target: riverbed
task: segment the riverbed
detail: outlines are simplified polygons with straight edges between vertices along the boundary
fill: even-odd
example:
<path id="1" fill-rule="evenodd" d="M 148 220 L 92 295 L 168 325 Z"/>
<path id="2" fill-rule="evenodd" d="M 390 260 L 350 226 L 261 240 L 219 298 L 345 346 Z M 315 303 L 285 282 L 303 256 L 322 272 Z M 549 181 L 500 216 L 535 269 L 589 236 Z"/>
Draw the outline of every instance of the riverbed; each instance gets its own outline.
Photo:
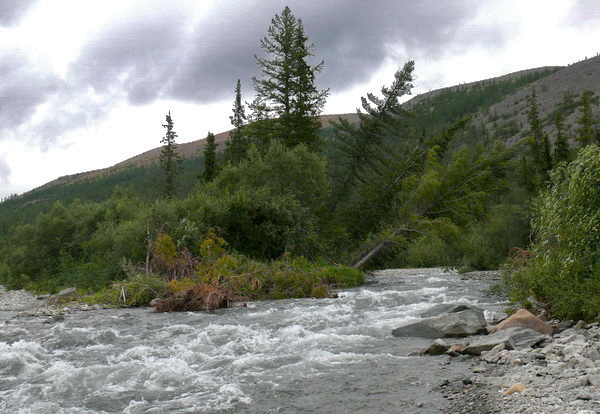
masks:
<path id="1" fill-rule="evenodd" d="M 443 380 L 463 377 L 469 373 L 469 364 L 455 360 L 450 365 L 445 357 L 407 357 L 408 353 L 428 345 L 432 341 L 418 338 L 395 338 L 390 334 L 394 328 L 418 318 L 419 314 L 439 303 L 464 303 L 484 308 L 488 320 L 501 316 L 505 303 L 501 298 L 484 295 L 491 281 L 483 279 L 464 279 L 458 274 L 437 269 L 384 270 L 371 275 L 363 287 L 340 290 L 336 299 L 302 299 L 250 302 L 246 306 L 212 312 L 178 313 L 154 313 L 150 308 L 87 311 L 64 314 L 64 320 L 51 322 L 44 317 L 16 317 L 14 312 L 3 312 L 0 330 L 0 412 L 25 413 L 367 413 L 442 413 L 447 402 L 435 389 Z"/>

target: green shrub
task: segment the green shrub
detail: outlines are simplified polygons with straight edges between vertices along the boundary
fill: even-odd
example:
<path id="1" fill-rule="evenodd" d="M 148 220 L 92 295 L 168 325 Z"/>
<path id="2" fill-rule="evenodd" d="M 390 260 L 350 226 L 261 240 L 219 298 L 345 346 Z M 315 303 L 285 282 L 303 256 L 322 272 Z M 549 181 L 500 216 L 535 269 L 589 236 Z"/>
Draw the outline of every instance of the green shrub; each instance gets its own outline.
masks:
<path id="1" fill-rule="evenodd" d="M 529 223 L 530 217 L 527 209 L 519 205 L 511 204 L 500 204 L 491 208 L 484 220 L 473 223 L 465 232 L 458 242 L 457 250 L 462 253 L 462 266 L 470 269 L 481 270 L 491 270 L 498 269 L 503 262 L 508 258 L 512 249 L 517 248 L 523 248 L 527 246 L 530 229 Z"/>
<path id="2" fill-rule="evenodd" d="M 542 301 L 548 303 L 550 312 L 555 316 L 562 318 L 575 318 L 592 319 L 600 316 L 600 231 L 600 148 L 596 146 L 589 146 L 580 150 L 578 157 L 568 165 L 562 165 L 552 172 L 550 186 L 535 200 L 533 226 L 536 238 L 532 248 L 532 257 L 522 266 L 513 269 L 510 276 L 510 282 L 513 288 L 512 296 L 517 301 L 532 295 Z"/>
<path id="3" fill-rule="evenodd" d="M 449 254 L 450 248 L 447 242 L 435 234 L 431 234 L 421 238 L 415 243 L 408 247 L 406 257 L 406 264 L 410 267 L 425 267 L 446 266 L 454 264 Z"/>
<path id="4" fill-rule="evenodd" d="M 337 265 L 322 266 L 318 271 L 318 274 L 324 283 L 342 287 L 353 287 L 362 285 L 364 282 L 364 272 L 358 269 L 347 266 Z"/>
<path id="5" fill-rule="evenodd" d="M 130 307 L 149 306 L 150 302 L 155 298 L 167 298 L 171 293 L 167 282 L 162 278 L 154 276 L 148 276 L 140 274 L 136 274 L 123 281 L 116 282 L 111 286 L 100 291 L 84 299 L 85 302 L 94 304 L 95 303 L 107 304 L 115 306 Z"/>

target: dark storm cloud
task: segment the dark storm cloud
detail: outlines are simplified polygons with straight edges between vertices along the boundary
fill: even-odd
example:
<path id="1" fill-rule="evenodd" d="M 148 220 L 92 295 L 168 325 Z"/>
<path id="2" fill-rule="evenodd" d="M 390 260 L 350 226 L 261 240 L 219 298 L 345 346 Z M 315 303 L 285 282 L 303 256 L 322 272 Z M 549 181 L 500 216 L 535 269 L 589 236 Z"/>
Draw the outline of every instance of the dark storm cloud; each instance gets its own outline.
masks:
<path id="1" fill-rule="evenodd" d="M 104 29 L 84 45 L 63 81 L 42 65 L 17 54 L 0 53 L 0 129 L 25 124 L 40 104 L 47 103 L 54 109 L 49 116 L 28 127 L 32 134 L 36 134 L 48 144 L 67 131 L 88 125 L 106 115 L 112 105 L 125 100 L 136 105 L 150 103 L 159 98 L 183 100 L 200 103 L 209 103 L 233 97 L 235 81 L 240 78 L 244 87 L 244 99 L 250 100 L 251 76 L 260 74 L 253 56 L 262 54 L 259 44 L 275 14 L 282 11 L 286 3 L 290 3 L 293 13 L 303 20 L 308 38 L 315 44 L 313 64 L 325 59 L 325 71 L 317 78 L 320 87 L 339 92 L 367 79 L 390 58 L 397 58 L 398 68 L 408 59 L 440 57 L 465 47 L 483 43 L 492 48 L 503 41 L 496 28 L 484 29 L 472 25 L 481 3 L 475 0 L 444 2 L 435 1 L 335 0 L 293 2 L 246 0 L 237 2 L 217 2 L 194 25 L 191 19 L 195 16 L 186 8 L 189 3 L 172 2 L 168 7 L 143 5 L 137 10 L 105 24 Z M 17 9 L 6 6 L 5 0 L 0 0 L 0 10 Z M 400 56 L 394 50 L 405 50 Z"/>
<path id="2" fill-rule="evenodd" d="M 38 105 L 43 103 L 63 86 L 62 82 L 44 68 L 21 53 L 13 51 L 0 51 L 0 97 L 0 128 L 9 130 L 27 121 L 35 111 Z"/>
<path id="3" fill-rule="evenodd" d="M 231 97 L 236 80 L 240 78 L 246 92 L 251 90 L 251 76 L 260 75 L 253 54 L 262 54 L 259 44 L 275 14 L 283 11 L 286 1 L 241 1 L 234 7 L 229 3 L 220 2 L 205 13 L 193 29 L 188 31 L 188 13 L 182 8 L 173 7 L 167 14 L 131 14 L 106 28 L 83 48 L 78 59 L 72 64 L 68 76 L 70 87 L 84 89 L 90 86 L 98 94 L 124 95 L 131 104 L 147 104 L 158 98 L 176 99 L 207 103 Z M 329 87 L 336 93 L 368 79 L 391 56 L 390 51 L 398 46 L 407 52 L 398 63 L 399 68 L 406 60 L 420 57 L 443 56 L 468 43 L 478 43 L 484 38 L 490 45 L 499 40 L 489 35 L 490 30 L 476 29 L 465 31 L 478 9 L 479 2 L 472 0 L 451 2 L 423 1 L 418 2 L 377 0 L 366 2 L 362 0 L 332 0 L 321 2 L 300 2 L 291 4 L 293 13 L 303 20 L 307 35 L 315 45 L 313 65 L 325 59 L 325 69 L 318 79 L 319 87 Z"/>
<path id="4" fill-rule="evenodd" d="M 271 15 L 258 13 L 263 19 L 257 19 L 249 15 L 255 11 L 250 2 L 240 4 L 233 10 L 224 8 L 211 11 L 210 15 L 200 21 L 189 40 L 189 49 L 185 59 L 180 64 L 179 69 L 173 78 L 171 87 L 168 92 L 172 97 L 193 101 L 215 101 L 225 97 L 232 96 L 236 80 L 240 78 L 243 85 L 249 86 L 251 77 L 256 73 L 256 67 L 253 55 L 259 52 L 259 39 L 265 35 L 267 26 L 262 22 L 270 22 Z"/>
<path id="5" fill-rule="evenodd" d="M 11 26 L 17 23 L 22 16 L 35 2 L 34 0 L 0 0 L 0 26 Z"/>
<path id="6" fill-rule="evenodd" d="M 130 103 L 137 104 L 145 104 L 157 98 L 165 87 L 181 60 L 179 56 L 186 43 L 182 26 L 167 18 L 154 17 L 149 20 L 131 21 L 124 21 L 106 31 L 84 47 L 79 58 L 71 67 L 71 77 L 82 86 L 92 86 L 97 93 L 109 93 L 117 89 L 125 93 Z"/>
<path id="7" fill-rule="evenodd" d="M 418 1 L 395 1 L 334 0 L 326 2 L 299 2 L 290 6 L 295 16 L 303 20 L 307 34 L 315 46 L 315 63 L 325 59 L 325 69 L 318 79 L 321 87 L 330 87 L 336 92 L 368 79 L 390 56 L 390 50 L 396 46 L 406 49 L 405 60 L 420 57 L 443 56 L 469 44 L 480 44 L 484 42 L 490 47 L 498 46 L 503 40 L 497 28 L 482 29 L 468 23 L 478 12 L 479 2 L 469 0 L 460 2 Z M 175 97 L 193 100 L 214 100 L 230 95 L 236 79 L 240 78 L 247 83 L 252 75 L 259 75 L 253 54 L 261 55 L 259 40 L 265 36 L 272 17 L 281 12 L 287 1 L 247 1 L 235 9 L 227 5 L 218 6 L 210 12 L 210 16 L 200 22 L 191 41 L 191 51 L 183 62 L 169 92 Z"/>

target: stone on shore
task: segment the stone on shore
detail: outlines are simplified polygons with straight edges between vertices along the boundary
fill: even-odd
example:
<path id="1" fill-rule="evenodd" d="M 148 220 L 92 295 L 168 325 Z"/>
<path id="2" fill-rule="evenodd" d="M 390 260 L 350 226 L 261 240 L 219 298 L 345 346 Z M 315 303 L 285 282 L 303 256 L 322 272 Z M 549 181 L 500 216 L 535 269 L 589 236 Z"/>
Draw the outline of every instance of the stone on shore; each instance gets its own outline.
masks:
<path id="1" fill-rule="evenodd" d="M 543 335 L 532 329 L 515 327 L 516 328 L 508 328 L 490 335 L 477 337 L 470 340 L 462 352 L 463 354 L 476 355 L 481 355 L 482 352 L 491 350 L 498 346 L 504 346 L 504 349 L 513 350 L 533 346 L 540 343 L 548 338 L 548 336 Z"/>
<path id="2" fill-rule="evenodd" d="M 523 383 L 519 382 L 510 387 L 505 393 L 504 391 L 504 395 L 511 395 L 511 394 L 523 392 L 526 388 L 526 387 Z"/>
<path id="3" fill-rule="evenodd" d="M 441 355 L 447 352 L 450 347 L 448 344 L 441 339 L 436 339 L 431 346 L 424 351 L 425 356 L 426 355 L 430 355 L 434 356 L 437 355 Z"/>
<path id="4" fill-rule="evenodd" d="M 544 335 L 553 335 L 553 328 L 537 317 L 525 309 L 521 309 L 494 327 L 489 330 L 490 333 L 494 333 L 506 329 L 516 327 L 527 328 L 532 329 Z"/>
<path id="5" fill-rule="evenodd" d="M 457 337 L 462 337 L 474 335 L 481 332 L 485 328 L 486 324 L 485 318 L 483 312 L 477 309 L 469 309 L 463 311 L 437 316 L 412 323 L 408 325 L 397 328 L 392 331 L 392 335 L 398 337 L 415 337 L 434 338 Z"/>
<path id="6" fill-rule="evenodd" d="M 77 296 L 77 290 L 75 287 L 71 287 L 62 290 L 55 295 L 50 298 L 51 302 L 56 303 L 54 304 L 59 303 L 63 301 L 66 301 L 73 298 Z"/>

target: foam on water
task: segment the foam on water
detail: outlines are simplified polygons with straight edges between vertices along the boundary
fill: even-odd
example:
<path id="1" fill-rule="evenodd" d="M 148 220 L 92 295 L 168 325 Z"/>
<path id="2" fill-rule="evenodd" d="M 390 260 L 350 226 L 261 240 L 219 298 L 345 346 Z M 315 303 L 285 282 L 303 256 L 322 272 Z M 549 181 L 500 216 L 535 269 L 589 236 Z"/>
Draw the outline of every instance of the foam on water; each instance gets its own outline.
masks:
<path id="1" fill-rule="evenodd" d="M 426 395 L 425 381 L 438 380 L 436 358 L 420 359 L 404 357 L 408 351 L 423 347 L 423 340 L 391 337 L 391 329 L 417 318 L 422 312 L 439 303 L 461 302 L 491 308 L 486 316 L 494 314 L 501 306 L 464 285 L 456 275 L 428 272 L 425 277 L 417 270 L 398 274 L 388 270 L 378 274 L 363 287 L 341 291 L 339 299 L 316 300 L 312 299 L 255 302 L 246 307 L 208 313 L 155 314 L 146 309 L 97 311 L 67 315 L 65 321 L 48 327 L 38 319 L 10 319 L 0 332 L 0 412 L 31 413 L 187 413 L 322 412 L 325 406 L 336 412 L 361 412 L 367 405 L 373 412 L 421 412 L 418 407 L 403 411 L 404 404 L 413 404 L 417 395 Z M 427 402 L 422 412 L 432 412 L 441 402 Z"/>

